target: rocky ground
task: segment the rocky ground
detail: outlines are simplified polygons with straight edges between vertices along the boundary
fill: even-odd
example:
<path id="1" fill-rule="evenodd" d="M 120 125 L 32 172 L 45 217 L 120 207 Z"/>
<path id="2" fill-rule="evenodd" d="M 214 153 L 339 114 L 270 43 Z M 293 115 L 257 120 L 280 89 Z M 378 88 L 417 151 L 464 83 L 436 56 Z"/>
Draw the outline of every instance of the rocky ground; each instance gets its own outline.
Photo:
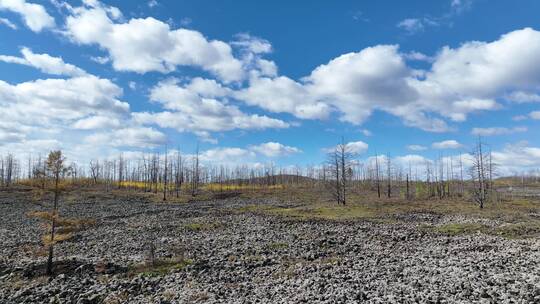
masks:
<path id="1" fill-rule="evenodd" d="M 0 303 L 540 303 L 540 243 L 537 238 L 510 239 L 478 233 L 451 236 L 423 229 L 426 224 L 434 225 L 449 222 L 449 217 L 433 214 L 411 214 L 400 217 L 399 221 L 337 221 L 297 219 L 245 211 L 244 206 L 258 204 L 288 206 L 288 203 L 268 199 L 255 201 L 237 198 L 180 204 L 153 203 L 141 198 L 115 197 L 111 195 L 86 195 L 69 203 L 62 203 L 62 215 L 93 218 L 96 224 L 56 247 L 57 274 L 50 278 L 42 275 L 45 258 L 40 245 L 40 226 L 37 220 L 28 218 L 26 213 L 47 207 L 36 203 L 25 192 L 0 192 Z M 155 267 L 143 266 L 150 256 L 151 243 L 155 248 Z"/>

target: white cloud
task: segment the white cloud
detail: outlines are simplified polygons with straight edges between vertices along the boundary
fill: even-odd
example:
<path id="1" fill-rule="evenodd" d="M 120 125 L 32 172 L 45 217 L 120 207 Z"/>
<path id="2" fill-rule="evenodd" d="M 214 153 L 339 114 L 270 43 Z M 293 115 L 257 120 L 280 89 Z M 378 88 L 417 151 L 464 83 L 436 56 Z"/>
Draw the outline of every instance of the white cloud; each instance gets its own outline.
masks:
<path id="1" fill-rule="evenodd" d="M 373 135 L 373 134 L 370 130 L 366 129 L 361 129 L 360 132 L 365 136 L 369 137 Z"/>
<path id="2" fill-rule="evenodd" d="M 271 43 L 267 40 L 257 37 L 252 36 L 247 33 L 241 33 L 236 35 L 236 40 L 231 43 L 233 45 L 245 49 L 251 53 L 256 54 L 272 53 L 272 47 Z"/>
<path id="3" fill-rule="evenodd" d="M 131 71 L 142 73 L 153 71 L 167 73 L 175 70 L 177 66 L 195 66 L 216 75 L 226 82 L 242 80 L 245 76 L 242 63 L 233 56 L 231 47 L 226 42 L 215 40 L 208 40 L 199 32 L 193 30 L 181 29 L 174 30 L 166 23 L 151 17 L 130 19 L 126 22 L 121 22 L 121 13 L 115 8 L 105 6 L 96 1 L 81 7 L 75 8 L 73 14 L 67 17 L 66 24 L 66 34 L 75 42 L 87 45 L 98 45 L 103 49 L 107 51 L 115 69 L 119 71 Z"/>
<path id="4" fill-rule="evenodd" d="M 25 23 L 32 31 L 36 32 L 40 32 L 44 29 L 49 28 L 55 28 L 55 22 L 53 17 L 49 15 L 43 6 L 38 4 L 27 2 L 24 0 L 0 0 L 0 10 L 7 10 L 19 14 L 23 19 Z"/>
<path id="5" fill-rule="evenodd" d="M 238 148 L 221 147 L 221 148 L 212 149 L 204 151 L 200 156 L 201 161 L 205 162 L 216 163 L 237 163 L 241 164 L 246 163 L 251 159 L 255 158 L 255 153 L 246 149 Z"/>
<path id="6" fill-rule="evenodd" d="M 503 35 L 500 39 L 493 42 L 468 42 L 455 49 L 444 47 L 438 54 L 430 72 L 426 76 L 426 82 L 435 87 L 431 89 L 442 90 L 443 94 L 456 100 L 491 100 L 509 90 L 525 90 L 537 87 L 540 81 L 540 61 L 536 55 L 540 50 L 540 33 L 530 28 L 526 28 Z M 491 101 L 491 105 L 480 106 L 483 109 L 491 107 L 495 104 Z M 468 97 L 460 98 L 456 95 Z M 474 106 L 470 105 L 466 106 L 470 108 Z M 527 45 L 526 49 L 522 45 Z"/>
<path id="7" fill-rule="evenodd" d="M 156 124 L 164 128 L 172 128 L 182 132 L 187 131 L 195 132 L 200 131 L 209 131 L 216 132 L 237 129 L 289 128 L 289 124 L 281 120 L 257 114 L 247 114 L 241 111 L 238 107 L 217 99 L 227 94 L 227 90 L 214 81 L 195 78 L 189 83 L 181 86 L 174 80 L 163 81 L 151 90 L 150 99 L 155 102 L 160 103 L 167 111 L 156 113 L 133 113 L 134 121 L 145 124 Z"/>
<path id="8" fill-rule="evenodd" d="M 424 25 L 422 20 L 417 18 L 408 18 L 399 22 L 397 25 L 398 28 L 401 28 L 412 34 L 424 30 Z"/>
<path id="9" fill-rule="evenodd" d="M 301 153 L 301 150 L 295 147 L 287 146 L 277 142 L 268 142 L 262 144 L 250 147 L 250 151 L 251 150 L 268 157 L 273 157 L 284 156 L 292 154 Z"/>
<path id="10" fill-rule="evenodd" d="M 46 79 L 27 82 L 12 85 L 0 80 L 0 117 L 9 117 L 9 122 L 17 128 L 36 135 L 42 134 L 48 130 L 62 129 L 67 127 L 77 120 L 94 115 L 110 117 L 121 117 L 129 114 L 129 104 L 123 102 L 118 99 L 122 95 L 122 90 L 109 80 L 88 75 L 81 77 L 77 77 L 69 79 Z M 38 134 L 33 128 L 43 128 Z"/>
<path id="11" fill-rule="evenodd" d="M 6 154 L 11 153 L 18 156 L 27 155 L 31 153 L 35 155 L 45 155 L 52 150 L 60 149 L 64 146 L 58 140 L 50 139 L 39 139 L 35 140 L 25 140 L 18 142 L 8 143 L 4 143 L 4 145 L 0 145 L 0 154 Z"/>
<path id="12" fill-rule="evenodd" d="M 141 148 L 154 147 L 166 144 L 167 140 L 166 136 L 163 133 L 151 128 L 137 127 L 130 127 L 113 130 L 108 132 L 103 132 L 90 135 L 85 138 L 85 143 L 99 146 L 108 145 L 115 147 L 137 147 Z"/>
<path id="13" fill-rule="evenodd" d="M 8 56 L 4 55 L 0 55 L 0 60 L 5 62 L 25 65 L 33 67 L 45 73 L 53 75 L 82 76 L 87 74 L 85 71 L 71 64 L 65 63 L 62 58 L 50 56 L 49 54 L 37 54 L 33 53 L 30 49 L 25 47 L 21 49 L 22 57 Z"/>
<path id="14" fill-rule="evenodd" d="M 297 117 L 305 119 L 324 119 L 330 114 L 331 108 L 327 103 L 315 101 L 315 99 L 304 85 L 284 76 L 273 78 L 262 77 L 252 78 L 248 87 L 233 94 L 235 98 L 245 101 L 246 104 L 259 107 L 275 113 L 280 113 L 284 112 L 293 114 Z"/>
<path id="15" fill-rule="evenodd" d="M 539 120 L 540 120 L 540 111 L 534 111 L 529 114 L 529 115 L 532 119 Z"/>
<path id="16" fill-rule="evenodd" d="M 397 164 L 405 168 L 409 168 L 409 164 L 412 167 L 425 166 L 427 162 L 428 163 L 432 163 L 432 160 L 429 159 L 419 155 L 413 154 L 409 155 L 395 157 L 393 160 L 393 163 Z"/>
<path id="17" fill-rule="evenodd" d="M 406 148 L 411 151 L 422 151 L 427 150 L 427 147 L 420 145 L 408 145 Z"/>
<path id="18" fill-rule="evenodd" d="M 2 24 L 14 30 L 18 29 L 17 28 L 17 26 L 9 20 L 5 18 L 0 18 L 0 24 Z"/>
<path id="19" fill-rule="evenodd" d="M 147 5 L 151 8 L 156 7 L 158 5 L 159 5 L 158 1 L 154 0 L 149 0 L 151 1 L 148 1 Z"/>
<path id="20" fill-rule="evenodd" d="M 72 126 L 74 129 L 87 130 L 98 129 L 102 129 L 117 128 L 121 126 L 121 122 L 118 118 L 103 116 L 89 116 L 91 117 L 84 118 L 76 121 Z"/>
<path id="21" fill-rule="evenodd" d="M 536 64 L 536 50 L 540 48 L 540 33 L 530 29 L 519 30 L 508 34 L 493 42 L 468 42 L 455 49 L 445 47 L 434 57 L 412 52 L 406 54 L 400 53 L 396 45 L 379 45 L 339 56 L 315 69 L 307 76 L 297 81 L 285 76 L 277 76 L 276 64 L 259 56 L 272 50 L 271 44 L 267 40 L 243 34 L 230 44 L 241 49 L 242 58 L 237 59 L 233 56 L 231 47 L 224 42 L 207 40 L 199 32 L 181 29 L 173 30 L 166 24 L 156 19 L 133 19 L 123 23 L 114 18 L 103 6 L 87 6 L 75 9 L 74 15 L 68 18 L 68 31 L 74 40 L 83 44 L 97 44 L 107 51 L 116 69 L 142 72 L 149 71 L 171 72 L 179 65 L 198 66 L 228 81 L 248 78 L 248 85 L 244 87 L 219 88 L 224 92 L 217 97 L 202 97 L 216 100 L 209 102 L 233 108 L 225 98 L 230 97 L 274 113 L 289 113 L 301 119 L 326 119 L 333 113 L 339 115 L 340 120 L 355 124 L 362 124 L 376 111 L 383 111 L 399 117 L 405 125 L 433 132 L 445 132 L 453 129 L 446 121 L 463 122 L 472 113 L 495 110 L 502 107 L 496 101 L 508 92 L 521 91 L 527 92 L 540 85 L 540 63 Z M 406 59 L 428 60 L 433 63 L 428 70 L 413 69 L 406 64 Z M 236 73 L 214 68 L 214 64 L 235 68 Z M 214 57 L 217 61 L 203 59 L 208 53 L 222 54 Z M 127 33 L 136 33 L 145 38 L 134 41 L 134 36 Z M 225 53 L 214 52 L 219 44 Z M 179 41 L 192 41 L 182 45 Z M 186 124 L 184 120 L 181 124 L 184 130 Z M 521 48 L 526 43 L 531 47 Z"/>
<path id="22" fill-rule="evenodd" d="M 540 148 L 527 146 L 529 145 L 525 142 L 507 145 L 500 151 L 493 151 L 492 154 L 493 161 L 496 165 L 500 175 L 507 175 L 516 172 L 522 172 L 532 168 L 536 168 L 540 167 Z"/>
<path id="23" fill-rule="evenodd" d="M 460 13 L 471 8 L 472 4 L 472 0 L 451 0 L 451 7 L 454 12 L 459 14 Z"/>
<path id="24" fill-rule="evenodd" d="M 367 151 L 369 146 L 367 143 L 360 141 L 357 141 L 353 142 L 349 142 L 345 144 L 346 148 L 347 151 L 351 153 L 357 154 L 361 154 Z M 330 153 L 336 151 L 337 148 L 338 150 L 338 146 L 333 146 L 335 147 L 325 148 L 324 147 L 323 152 Z"/>
<path id="25" fill-rule="evenodd" d="M 105 56 L 94 56 L 90 57 L 90 59 L 95 62 L 101 64 L 105 64 L 109 62 L 110 62 L 110 58 Z"/>
<path id="26" fill-rule="evenodd" d="M 513 102 L 519 103 L 540 102 L 540 95 L 534 93 L 519 91 L 515 91 L 510 94 L 506 95 L 505 98 L 506 99 Z"/>
<path id="27" fill-rule="evenodd" d="M 517 116 L 513 116 L 512 119 L 512 120 L 516 121 L 520 121 L 527 120 L 528 118 L 528 116 L 524 115 L 515 115 Z"/>
<path id="28" fill-rule="evenodd" d="M 25 139 L 25 135 L 18 132 L 6 132 L 4 129 L 3 131 L 0 127 L 0 146 L 7 144 L 5 143 L 19 142 L 23 141 Z"/>
<path id="29" fill-rule="evenodd" d="M 500 127 L 492 127 L 490 128 L 473 128 L 471 132 L 472 135 L 485 136 L 505 135 L 517 133 L 526 132 L 528 129 L 525 127 L 516 127 L 512 128 Z"/>
<path id="30" fill-rule="evenodd" d="M 405 59 L 415 61 L 420 61 L 431 62 L 435 59 L 434 58 L 424 54 L 416 51 L 414 51 L 407 53 L 403 53 L 402 55 Z"/>
<path id="31" fill-rule="evenodd" d="M 450 130 L 443 120 L 426 112 L 431 111 L 445 113 L 448 109 L 447 105 L 434 109 L 430 102 L 420 103 L 420 93 L 413 81 L 419 81 L 414 78 L 415 72 L 407 67 L 396 46 L 378 46 L 367 48 L 359 52 L 342 55 L 316 68 L 309 76 L 302 78 L 302 82 L 297 82 L 284 76 L 274 78 L 264 77 L 251 77 L 248 88 L 235 93 L 234 97 L 245 102 L 249 105 L 255 105 L 269 111 L 290 113 L 300 118 L 307 119 L 326 119 L 333 111 L 340 112 L 340 120 L 356 124 L 362 124 L 376 110 L 381 110 L 402 118 L 406 125 L 418 127 L 428 131 L 441 132 Z M 462 104 L 460 111 L 472 111 L 470 106 L 466 107 Z"/>
<path id="32" fill-rule="evenodd" d="M 338 57 L 316 68 L 306 80 L 309 84 L 310 90 L 321 100 L 326 100 L 331 103 L 343 113 L 341 120 L 357 124 L 364 122 L 375 108 L 390 110 L 394 109 L 414 97 L 416 93 L 405 82 L 409 72 L 404 62 L 397 52 L 397 46 L 377 46 L 364 49 L 357 53 L 349 53 Z"/>
<path id="33" fill-rule="evenodd" d="M 368 148 L 368 144 L 361 141 L 358 141 L 354 142 L 350 142 L 346 144 L 347 149 L 351 152 L 360 154 L 365 152 Z"/>
<path id="34" fill-rule="evenodd" d="M 438 149 L 456 149 L 461 148 L 464 146 L 455 140 L 446 140 L 444 141 L 438 142 L 434 142 L 432 145 L 433 148 Z"/>

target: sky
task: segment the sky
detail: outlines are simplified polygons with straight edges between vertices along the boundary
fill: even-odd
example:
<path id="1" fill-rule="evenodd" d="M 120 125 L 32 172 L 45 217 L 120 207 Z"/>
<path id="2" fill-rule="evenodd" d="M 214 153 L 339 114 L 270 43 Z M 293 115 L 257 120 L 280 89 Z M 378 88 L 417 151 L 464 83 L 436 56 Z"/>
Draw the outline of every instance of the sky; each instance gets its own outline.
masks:
<path id="1" fill-rule="evenodd" d="M 0 154 L 39 155 L 53 149 L 62 149 L 70 159 L 85 163 L 92 159 L 116 157 L 120 153 L 135 158 L 143 153 L 175 149 L 191 155 L 199 146 L 204 161 L 231 164 L 261 164 L 272 162 L 282 166 L 321 164 L 329 148 L 344 140 L 363 160 L 378 154 L 388 155 L 398 162 L 421 164 L 436 158 L 470 153 L 479 136 L 487 144 L 503 174 L 540 168 L 540 22 L 538 1 L 439 0 L 435 1 L 289 1 L 206 0 L 188 1 L 158 0 L 122 1 L 0 0 Z"/>

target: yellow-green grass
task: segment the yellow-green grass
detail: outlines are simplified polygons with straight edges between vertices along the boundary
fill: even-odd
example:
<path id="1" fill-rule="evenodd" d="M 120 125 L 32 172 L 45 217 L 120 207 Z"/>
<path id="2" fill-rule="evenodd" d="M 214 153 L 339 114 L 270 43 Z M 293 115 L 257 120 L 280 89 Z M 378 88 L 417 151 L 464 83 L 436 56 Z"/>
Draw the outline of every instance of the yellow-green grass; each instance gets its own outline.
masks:
<path id="1" fill-rule="evenodd" d="M 213 223 L 201 223 L 195 222 L 197 223 L 193 223 L 185 224 L 184 226 L 187 230 L 194 231 L 199 231 L 210 230 L 215 229 L 223 225 L 220 223 L 215 222 Z"/>

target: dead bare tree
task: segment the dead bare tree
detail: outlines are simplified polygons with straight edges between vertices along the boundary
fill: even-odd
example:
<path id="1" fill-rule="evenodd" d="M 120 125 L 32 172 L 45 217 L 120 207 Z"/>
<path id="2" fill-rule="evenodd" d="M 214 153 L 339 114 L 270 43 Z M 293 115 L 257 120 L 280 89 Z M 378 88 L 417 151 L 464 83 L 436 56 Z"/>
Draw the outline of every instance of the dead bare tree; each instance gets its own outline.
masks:
<path id="1" fill-rule="evenodd" d="M 487 179 L 489 175 L 489 166 L 486 162 L 486 157 L 481 139 L 479 137 L 473 152 L 472 153 L 473 158 L 472 161 L 473 163 L 470 169 L 470 175 L 474 186 L 472 192 L 473 198 L 477 204 L 478 203 L 480 208 L 483 208 L 488 196 L 488 190 Z"/>
<path id="2" fill-rule="evenodd" d="M 163 201 L 166 201 L 167 186 L 168 170 L 168 151 L 167 147 L 165 147 L 164 164 L 163 185 Z"/>
<path id="3" fill-rule="evenodd" d="M 181 188 L 183 181 L 183 166 L 181 154 L 179 149 L 177 149 L 176 155 L 176 159 L 175 180 L 175 186 L 176 196 L 178 199 L 181 189 Z"/>
<path id="4" fill-rule="evenodd" d="M 376 182 L 378 197 L 379 198 L 381 197 L 380 180 L 380 175 L 379 177 L 380 171 L 378 159 L 378 155 L 376 154 L 375 160 L 376 168 Z"/>
<path id="5" fill-rule="evenodd" d="M 197 195 L 198 194 L 200 178 L 200 174 L 199 155 L 199 147 L 197 144 L 196 153 L 193 157 L 193 164 L 191 180 L 191 194 L 193 197 Z"/>
<path id="6" fill-rule="evenodd" d="M 94 184 L 97 184 L 100 177 L 99 164 L 99 160 L 95 161 L 90 161 L 90 171 L 92 179 L 94 182 Z"/>
<path id="7" fill-rule="evenodd" d="M 333 179 L 331 183 L 332 193 L 338 204 L 346 205 L 348 189 L 353 172 L 352 170 L 353 160 L 357 155 L 351 150 L 350 146 L 344 143 L 342 138 L 342 142 L 335 147 L 334 150 L 328 153 L 328 167 L 330 170 L 330 175 Z"/>
<path id="8" fill-rule="evenodd" d="M 392 168 L 390 155 L 389 154 L 386 156 L 387 174 L 387 198 L 391 198 L 391 190 L 392 184 L 391 186 L 392 178 Z"/>

